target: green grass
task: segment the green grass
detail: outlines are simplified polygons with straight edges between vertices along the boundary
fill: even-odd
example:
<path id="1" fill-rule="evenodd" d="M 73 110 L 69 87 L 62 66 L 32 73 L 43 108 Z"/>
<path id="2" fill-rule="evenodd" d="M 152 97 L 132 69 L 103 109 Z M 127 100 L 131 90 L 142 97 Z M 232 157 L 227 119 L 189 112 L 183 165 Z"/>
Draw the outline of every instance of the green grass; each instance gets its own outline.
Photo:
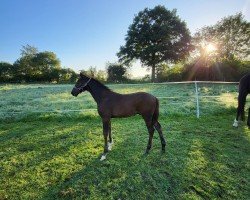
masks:
<path id="1" fill-rule="evenodd" d="M 192 85 L 145 85 L 127 86 L 119 85 L 111 87 L 116 91 L 122 92 L 147 91 L 159 97 L 170 96 L 175 96 L 176 99 L 161 99 L 161 114 L 160 119 L 167 142 L 167 149 L 165 154 L 161 154 L 161 147 L 159 138 L 157 133 L 154 134 L 152 151 L 147 156 L 143 154 L 147 144 L 148 134 L 143 121 L 139 116 L 123 119 L 112 119 L 112 130 L 115 143 L 112 150 L 108 155 L 106 161 L 100 163 L 99 158 L 103 150 L 103 141 L 101 120 L 95 111 L 35 113 L 32 111 L 95 108 L 96 105 L 87 93 L 76 98 L 71 97 L 69 93 L 71 86 L 67 85 L 58 86 L 16 85 L 0 86 L 0 110 L 1 114 L 0 131 L 0 199 L 248 199 L 250 195 L 250 132 L 243 123 L 238 129 L 232 128 L 232 122 L 235 116 L 235 111 L 237 88 L 231 85 L 200 85 L 200 94 L 204 96 L 215 95 L 219 98 L 201 98 L 201 119 L 195 119 L 195 108 L 194 89 Z M 23 111 L 14 115 L 10 111 Z"/>

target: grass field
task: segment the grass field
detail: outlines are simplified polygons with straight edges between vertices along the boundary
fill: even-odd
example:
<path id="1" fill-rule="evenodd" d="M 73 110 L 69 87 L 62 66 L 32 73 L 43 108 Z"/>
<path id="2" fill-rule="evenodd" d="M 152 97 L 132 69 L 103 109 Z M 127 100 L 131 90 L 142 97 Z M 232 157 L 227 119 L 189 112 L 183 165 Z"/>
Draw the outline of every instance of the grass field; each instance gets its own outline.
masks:
<path id="1" fill-rule="evenodd" d="M 111 85 L 110 87 L 115 91 L 123 93 L 142 91 L 151 93 L 160 98 L 160 119 L 167 142 L 167 149 L 165 154 L 160 153 L 160 143 L 158 134 L 154 134 L 152 150 L 148 156 L 144 155 L 148 137 L 147 131 L 143 121 L 139 116 L 123 119 L 112 119 L 112 130 L 115 143 L 105 162 L 100 162 L 99 157 L 103 150 L 102 122 L 94 109 L 96 105 L 89 94 L 83 94 L 74 99 L 70 94 L 73 85 L 0 85 L 0 199 L 145 199 L 250 199 L 250 132 L 244 123 L 238 129 L 232 128 L 237 102 L 237 86 L 229 84 L 199 84 L 200 106 L 201 117 L 196 119 L 196 107 L 195 90 L 193 84 L 145 84 L 143 85 Z"/>

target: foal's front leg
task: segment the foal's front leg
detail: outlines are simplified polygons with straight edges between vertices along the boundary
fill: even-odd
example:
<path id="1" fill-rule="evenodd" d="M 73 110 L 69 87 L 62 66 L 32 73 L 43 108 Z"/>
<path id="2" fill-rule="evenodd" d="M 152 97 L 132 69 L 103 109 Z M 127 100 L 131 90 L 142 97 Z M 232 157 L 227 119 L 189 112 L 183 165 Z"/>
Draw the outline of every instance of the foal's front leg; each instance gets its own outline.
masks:
<path id="1" fill-rule="evenodd" d="M 108 128 L 109 132 L 108 134 L 109 138 L 108 145 L 108 150 L 111 151 L 113 143 L 113 141 L 111 131 L 111 121 L 109 121 L 109 130 Z"/>
<path id="2" fill-rule="evenodd" d="M 103 122 L 103 128 L 104 144 L 104 151 L 102 155 L 100 161 L 101 159 L 101 161 L 106 159 L 106 156 L 108 152 L 108 143 L 107 138 L 108 140 L 109 131 L 110 119 L 104 119 L 102 120 Z"/>

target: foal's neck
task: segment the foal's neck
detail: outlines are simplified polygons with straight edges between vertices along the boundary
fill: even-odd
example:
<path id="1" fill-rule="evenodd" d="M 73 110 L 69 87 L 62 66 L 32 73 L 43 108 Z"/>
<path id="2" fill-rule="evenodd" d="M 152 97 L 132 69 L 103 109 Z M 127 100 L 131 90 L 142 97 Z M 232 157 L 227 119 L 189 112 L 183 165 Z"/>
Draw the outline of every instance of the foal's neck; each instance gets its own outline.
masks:
<path id="1" fill-rule="evenodd" d="M 89 84 L 89 88 L 88 90 L 98 105 L 99 104 L 100 104 L 102 100 L 106 97 L 107 93 L 108 94 L 113 92 L 110 90 L 105 86 L 93 79 L 92 78 L 92 82 L 91 80 Z"/>

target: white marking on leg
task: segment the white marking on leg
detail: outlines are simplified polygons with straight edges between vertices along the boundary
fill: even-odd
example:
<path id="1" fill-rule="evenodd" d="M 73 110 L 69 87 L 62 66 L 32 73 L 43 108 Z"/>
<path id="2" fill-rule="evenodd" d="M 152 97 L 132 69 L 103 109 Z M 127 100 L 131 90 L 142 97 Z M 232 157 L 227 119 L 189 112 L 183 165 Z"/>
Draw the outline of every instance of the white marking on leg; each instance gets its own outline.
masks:
<path id="1" fill-rule="evenodd" d="M 233 127 L 238 127 L 238 123 L 239 123 L 235 118 L 233 125 Z"/>
<path id="2" fill-rule="evenodd" d="M 102 155 L 100 161 L 102 161 L 106 159 L 106 154 L 104 155 Z"/>
<path id="3" fill-rule="evenodd" d="M 108 142 L 108 150 L 111 151 L 112 149 L 113 142 L 109 143 L 111 142 Z"/>

